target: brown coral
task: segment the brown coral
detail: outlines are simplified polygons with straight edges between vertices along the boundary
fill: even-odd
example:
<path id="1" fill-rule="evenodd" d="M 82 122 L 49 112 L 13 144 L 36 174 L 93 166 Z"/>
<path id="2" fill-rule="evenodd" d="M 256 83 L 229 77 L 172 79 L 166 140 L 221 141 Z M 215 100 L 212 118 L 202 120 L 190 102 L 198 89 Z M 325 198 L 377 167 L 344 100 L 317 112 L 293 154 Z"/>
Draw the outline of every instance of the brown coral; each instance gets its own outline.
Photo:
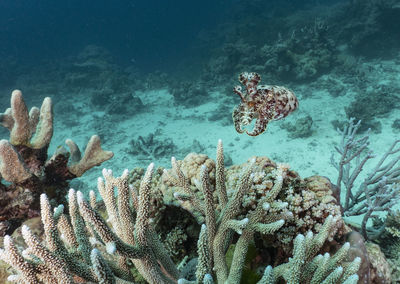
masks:
<path id="1" fill-rule="evenodd" d="M 318 233 L 326 218 L 331 215 L 338 219 L 328 238 L 330 241 L 336 234 L 339 238 L 346 230 L 341 215 L 340 208 L 332 195 L 331 185 L 328 179 L 320 176 L 315 176 L 302 179 L 297 172 L 289 169 L 290 165 L 279 165 L 267 157 L 251 157 L 246 163 L 239 165 L 234 165 L 226 169 L 226 190 L 229 197 L 233 196 L 241 174 L 249 165 L 252 160 L 252 171 L 251 186 L 244 196 L 239 217 L 242 218 L 257 207 L 259 201 L 271 190 L 275 183 L 276 172 L 280 170 L 285 173 L 284 178 L 283 188 L 277 199 L 271 203 L 270 213 L 293 217 L 288 219 L 279 231 L 275 233 L 274 240 L 269 236 L 268 242 L 275 247 L 282 248 L 285 255 L 290 255 L 294 238 L 300 233 L 304 234 L 310 231 Z M 175 161 L 185 172 L 188 184 L 201 201 L 203 197 L 195 185 L 199 178 L 198 173 L 202 164 L 206 164 L 214 169 L 215 163 L 205 155 L 190 154 L 182 161 Z M 194 211 L 190 202 L 183 200 L 178 204 L 173 197 L 180 189 L 173 186 L 168 179 L 163 178 L 164 182 L 162 189 L 165 202 L 169 204 L 173 203 L 191 212 Z M 214 188 L 215 178 L 215 170 L 210 171 L 210 181 Z M 217 201 L 217 192 L 213 190 L 214 198 Z M 216 209 L 220 211 L 224 209 L 218 204 Z M 198 222 L 203 222 L 202 218 L 197 218 Z M 168 176 L 172 170 L 166 170 Z"/>
<path id="2" fill-rule="evenodd" d="M 200 177 L 200 170 L 203 165 L 206 166 L 208 173 L 211 187 L 214 188 L 215 186 L 215 162 L 206 155 L 204 154 L 190 153 L 181 161 L 176 161 L 177 165 L 181 168 L 183 173 L 187 179 L 188 185 L 192 190 L 198 197 L 198 198 L 203 199 L 203 197 L 201 193 L 195 185 L 199 183 Z M 189 212 L 193 211 L 190 203 L 182 200 L 178 203 L 174 195 L 181 191 L 173 185 L 174 184 L 166 177 L 170 175 L 171 171 L 170 169 L 165 169 L 162 177 L 163 183 L 161 186 L 161 188 L 164 198 L 164 202 L 169 205 L 173 204 L 179 206 L 181 206 Z M 198 221 L 202 223 L 202 219 L 199 215 L 194 217 L 199 217 Z"/>
<path id="3" fill-rule="evenodd" d="M 6 185 L 0 183 L 1 208 L 0 213 L 0 237 L 7 233 L 11 233 L 24 219 L 38 215 L 38 198 L 41 192 L 47 193 L 54 201 L 62 203 L 68 186 L 68 180 L 78 177 L 91 168 L 100 164 L 113 156 L 113 152 L 101 150 L 100 139 L 97 135 L 93 135 L 87 145 L 83 157 L 78 147 L 72 140 L 67 139 L 66 143 L 70 149 L 69 153 L 64 147 L 59 147 L 52 157 L 48 159 L 47 151 L 53 135 L 53 113 L 52 102 L 50 98 L 44 98 L 41 108 L 34 107 L 29 111 L 19 90 L 14 90 L 11 96 L 11 108 L 0 114 L 0 124 L 10 131 L 9 141 L 0 139 L 0 178 L 10 183 Z"/>
<path id="4" fill-rule="evenodd" d="M 331 232 L 329 237 L 330 241 L 338 232 L 339 237 L 345 230 L 341 216 L 340 207 L 334 201 L 329 180 L 323 177 L 315 176 L 309 178 L 303 179 L 295 171 L 287 170 L 285 179 L 282 191 L 271 207 L 272 212 L 283 214 L 292 214 L 293 218 L 287 220 L 283 226 L 275 235 L 273 242 L 274 246 L 283 248 L 285 254 L 290 253 L 293 240 L 299 232 L 303 234 L 309 231 L 318 232 L 327 217 L 331 215 L 338 219 L 335 227 Z M 278 165 L 266 157 L 253 157 L 252 160 L 255 160 L 252 183 L 250 190 L 246 193 L 242 207 L 242 214 L 254 209 L 257 205 L 259 200 L 271 189 L 274 183 L 274 173 L 277 169 Z M 238 181 L 238 177 L 242 169 L 249 164 L 250 160 L 246 163 L 230 167 L 227 171 L 227 188 L 233 188 Z M 228 195 L 233 193 L 228 191 Z"/>

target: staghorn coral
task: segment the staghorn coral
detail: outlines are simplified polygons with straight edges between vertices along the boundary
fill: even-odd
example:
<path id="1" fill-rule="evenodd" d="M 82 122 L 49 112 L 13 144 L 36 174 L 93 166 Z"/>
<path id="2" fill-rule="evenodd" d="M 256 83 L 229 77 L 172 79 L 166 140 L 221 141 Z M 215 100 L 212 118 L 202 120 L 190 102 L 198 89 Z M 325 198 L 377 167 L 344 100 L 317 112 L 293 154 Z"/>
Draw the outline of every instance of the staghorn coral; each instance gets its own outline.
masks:
<path id="1" fill-rule="evenodd" d="M 160 167 L 154 170 L 153 177 L 151 183 L 150 211 L 150 215 L 156 225 L 162 217 L 162 213 L 165 209 L 165 205 L 163 199 L 163 195 L 159 185 L 161 184 L 161 179 L 163 172 L 163 168 Z M 138 192 L 140 187 L 141 181 L 145 173 L 145 169 L 137 167 L 130 171 L 128 179 L 128 182 L 132 189 Z"/>
<path id="2" fill-rule="evenodd" d="M 55 153 L 49 159 L 47 152 L 53 133 L 53 114 L 51 98 L 45 98 L 41 108 L 33 107 L 29 113 L 20 91 L 15 89 L 11 96 L 11 107 L 0 115 L 0 124 L 10 131 L 10 140 L 0 140 L 0 178 L 9 183 L 0 183 L 0 237 L 7 233 L 11 233 L 24 219 L 38 215 L 38 200 L 40 193 L 45 192 L 57 202 L 63 201 L 64 192 L 68 185 L 68 180 L 78 177 L 91 168 L 100 164 L 113 156 L 112 152 L 102 150 L 100 144 L 100 137 L 93 135 L 87 145 L 83 157 L 78 147 L 71 139 L 67 139 L 66 143 L 70 150 L 69 152 L 63 147 L 59 147 Z"/>
<path id="3" fill-rule="evenodd" d="M 281 213 L 274 213 L 274 201 L 283 189 L 285 181 L 290 173 L 287 165 L 276 165 L 271 171 L 273 185 L 258 202 L 255 208 L 247 212 L 246 216 L 239 216 L 244 196 L 250 188 L 250 182 L 254 176 L 253 170 L 256 160 L 247 165 L 242 172 L 233 194 L 228 194 L 225 179 L 222 143 L 219 141 L 215 166 L 215 192 L 222 211 L 217 209 L 207 169 L 203 164 L 200 168 L 200 179 L 194 182 L 203 195 L 203 200 L 193 194 L 186 178 L 176 160 L 172 159 L 173 169 L 168 172 L 164 171 L 168 179 L 181 190 L 174 195 L 180 200 L 188 200 L 192 205 L 192 211 L 198 210 L 205 221 L 201 229 L 197 245 L 197 262 L 193 280 L 179 279 L 180 275 L 191 275 L 187 270 L 184 274 L 184 262 L 176 268 L 158 237 L 150 220 L 150 199 L 154 167 L 151 163 L 142 179 L 138 190 L 129 185 L 129 173 L 126 169 L 121 177 L 113 177 L 111 170 L 103 170 L 103 178 L 98 179 L 98 189 L 104 201 L 108 217 L 106 222 L 97 211 L 96 199 L 93 192 L 90 193 L 90 202 L 86 202 L 81 192 L 69 191 L 69 216 L 63 213 L 63 206 L 59 206 L 52 212 L 47 195 L 41 194 L 41 209 L 46 245 L 33 235 L 27 226 L 22 227 L 22 233 L 28 248 L 22 255 L 10 236 L 5 236 L 4 249 L 0 250 L 0 257 L 14 267 L 18 274 L 8 278 L 18 283 L 71 283 L 75 281 L 86 283 L 134 283 L 132 263 L 148 283 L 212 283 L 215 278 L 221 283 L 239 283 L 247 250 L 256 232 L 271 234 L 280 229 L 291 214 Z M 259 283 L 276 283 L 281 277 L 285 279 L 300 266 L 298 260 L 305 254 L 309 270 L 294 274 L 303 279 L 330 279 L 334 275 L 337 283 L 355 283 L 358 259 L 340 268 L 349 246 L 345 244 L 333 257 L 325 256 L 326 265 L 316 270 L 314 257 L 334 230 L 338 219 L 329 215 L 315 238 L 310 231 L 305 238 L 300 235 L 296 238 L 294 256 L 289 262 L 276 267 L 275 280 L 266 280 L 265 276 Z M 225 256 L 226 250 L 231 242 L 236 242 L 231 265 L 227 266 Z M 176 231 L 170 234 L 171 239 L 182 239 L 182 232 Z M 118 188 L 118 196 L 114 195 L 114 188 Z M 280 204 L 281 209 L 288 205 Z"/>
<path id="4" fill-rule="evenodd" d="M 218 198 L 216 203 L 213 195 L 214 191 L 211 186 L 207 167 L 203 165 L 200 171 L 200 179 L 194 183 L 202 193 L 205 200 L 199 199 L 189 181 L 174 158 L 171 159 L 172 168 L 170 172 L 165 171 L 165 179 L 181 189 L 173 195 L 179 200 L 189 202 L 191 206 L 189 210 L 195 215 L 201 215 L 205 222 L 200 233 L 199 250 L 199 263 L 197 269 L 197 281 L 203 281 L 207 274 L 212 274 L 211 267 L 215 272 L 218 283 L 236 283 L 240 281 L 246 254 L 249 245 L 252 241 L 256 232 L 267 235 L 272 234 L 281 227 L 288 216 L 269 212 L 270 204 L 282 188 L 283 178 L 286 171 L 285 167 L 278 167 L 276 174 L 277 180 L 270 192 L 261 200 L 257 207 L 243 218 L 239 216 L 241 203 L 245 194 L 249 188 L 249 184 L 252 168 L 252 163 L 247 167 L 241 175 L 234 194 L 229 198 L 225 185 L 224 160 L 222 142 L 219 141 L 217 149 L 215 189 Z M 234 231 L 241 234 L 236 243 L 232 264 L 228 270 L 225 255 Z M 217 211 L 217 202 L 223 210 Z M 203 233 L 204 241 L 200 239 Z"/>
<path id="5" fill-rule="evenodd" d="M 200 170 L 203 165 L 205 165 L 207 169 L 208 173 L 210 186 L 214 189 L 215 187 L 215 162 L 206 155 L 205 154 L 189 153 L 181 162 L 180 160 L 176 161 L 177 165 L 182 169 L 182 173 L 184 174 L 190 187 L 191 187 L 193 194 L 197 196 L 200 199 L 204 199 L 204 197 L 199 189 L 196 185 L 197 180 L 199 180 L 200 176 Z M 203 216 L 192 210 L 192 205 L 190 202 L 182 200 L 178 202 L 174 195 L 177 191 L 179 189 L 174 182 L 167 178 L 169 174 L 174 170 L 171 169 L 165 169 L 162 179 L 162 184 L 160 184 L 160 188 L 162 192 L 165 205 L 166 204 L 173 205 L 181 207 L 190 212 L 191 212 L 200 225 L 204 221 Z"/>
<path id="6" fill-rule="evenodd" d="M 141 257 L 140 248 L 136 256 L 133 247 L 127 247 L 117 238 L 115 244 L 106 243 L 106 247 L 99 242 L 99 236 L 111 234 L 100 230 L 98 236 L 90 225 L 84 231 L 85 221 L 81 215 L 94 213 L 87 203 L 83 203 L 81 194 L 71 190 L 69 196 L 70 219 L 64 214 L 62 206 L 57 207 L 53 214 L 47 197 L 43 194 L 41 198 L 42 221 L 44 226 L 44 234 L 47 245 L 43 245 L 27 226 L 23 226 L 22 234 L 29 247 L 26 253 L 21 255 L 12 238 L 7 235 L 4 241 L 4 249 L 0 249 L 0 258 L 8 262 L 17 270 L 18 274 L 10 276 L 9 280 L 18 283 L 58 283 L 134 283 L 129 266 L 124 257 L 113 252 L 117 247 L 117 251 L 123 249 L 127 255 L 131 251 L 131 256 Z M 299 235 L 296 239 L 294 256 L 290 261 L 274 268 L 268 266 L 263 277 L 257 284 L 267 284 L 278 283 L 279 279 L 283 278 L 291 283 L 320 283 L 315 281 L 334 278 L 336 283 L 356 283 L 358 278 L 356 272 L 360 263 L 360 257 L 346 263 L 345 258 L 350 247 L 347 242 L 332 258 L 329 254 L 315 256 L 324 243 L 335 220 L 331 215 L 326 220 L 320 233 L 314 236 L 311 232 L 306 237 Z M 189 281 L 181 278 L 177 283 L 213 283 L 211 274 L 205 273 L 212 268 L 209 265 L 209 253 L 205 244 L 207 240 L 207 227 L 203 224 L 198 243 L 198 253 L 199 257 L 196 266 L 196 278 L 204 281 Z M 117 183 L 121 186 L 120 182 L 127 179 L 116 178 Z M 91 231 L 92 241 L 88 238 L 87 233 Z M 322 260 L 323 265 L 317 269 L 317 264 Z M 240 283 L 235 280 L 227 283 Z M 161 281 L 152 283 L 171 283 Z M 78 207 L 79 202 L 83 208 Z M 127 171 L 123 176 L 127 177 Z M 113 224 L 117 224 L 114 219 Z"/>
<path id="7" fill-rule="evenodd" d="M 358 256 L 350 262 L 344 262 L 351 245 L 347 242 L 332 256 L 328 253 L 316 255 L 328 237 L 331 226 L 334 226 L 335 221 L 333 217 L 329 216 L 325 221 L 320 232 L 315 236 L 311 231 L 305 235 L 300 234 L 294 239 L 293 257 L 288 260 L 290 261 L 273 268 L 269 265 L 265 270 L 263 277 L 259 282 L 268 284 L 277 283 L 281 277 L 288 283 L 357 283 L 358 279 L 357 272 L 360 266 L 361 260 Z"/>
<path id="8" fill-rule="evenodd" d="M 400 162 L 400 156 L 395 155 L 400 152 L 400 139 L 394 140 L 390 146 L 380 159 L 362 181 L 359 181 L 360 174 L 363 170 L 366 163 L 375 157 L 372 151 L 368 150 L 369 144 L 369 133 L 368 133 L 357 139 L 356 134 L 360 126 L 361 121 L 355 123 L 354 118 L 350 118 L 343 130 L 337 130 L 341 137 L 340 144 L 334 148 L 339 154 L 339 160 L 335 161 L 333 153 L 331 157 L 331 164 L 338 170 L 338 175 L 335 192 L 338 197 L 338 204 L 342 204 L 345 216 L 364 216 L 360 226 L 360 230 L 365 239 L 373 239 L 380 236 L 382 229 L 372 228 L 367 228 L 367 223 L 370 218 L 377 217 L 377 212 L 386 212 L 400 200 L 400 170 L 399 166 Z M 344 186 L 345 198 L 341 197 L 341 190 L 342 185 Z"/>
<path id="9" fill-rule="evenodd" d="M 273 237 L 269 236 L 264 240 L 268 245 L 272 245 L 280 250 L 282 254 L 287 255 L 291 253 L 293 241 L 297 234 L 311 231 L 318 233 L 326 217 L 331 215 L 337 218 L 336 226 L 329 236 L 330 241 L 335 235 L 339 237 L 347 231 L 341 218 L 341 211 L 333 194 L 331 182 L 327 178 L 316 176 L 303 179 L 294 171 L 288 169 L 281 192 L 272 204 L 270 211 L 276 213 L 282 213 L 293 216 L 288 219 L 279 231 L 275 233 Z M 261 199 L 272 189 L 275 180 L 274 175 L 278 165 L 267 157 L 253 157 L 247 162 L 240 165 L 234 165 L 224 170 L 226 185 L 227 196 L 232 197 L 240 180 L 241 172 L 249 166 L 253 159 L 252 178 L 249 188 L 244 195 L 240 209 L 239 218 L 245 218 L 246 214 L 257 207 Z M 199 173 L 201 165 L 205 164 L 209 174 L 209 182 L 213 192 L 213 198 L 216 203 L 218 198 L 216 189 L 216 166 L 214 161 L 205 155 L 191 153 L 185 157 L 183 161 L 176 161 L 187 179 L 188 185 L 196 197 L 201 201 L 205 199 L 198 186 L 200 178 Z M 169 179 L 164 177 L 163 184 L 159 185 L 164 197 L 164 203 L 170 206 L 179 206 L 191 212 L 200 225 L 204 220 L 203 215 L 194 210 L 193 205 L 190 201 L 184 199 L 177 203 L 174 197 L 180 191 Z M 217 203 L 216 210 L 221 211 L 224 205 Z M 171 174 L 172 170 L 167 168 L 166 173 Z"/>
<path id="10" fill-rule="evenodd" d="M 252 158 L 247 164 L 224 169 L 221 165 L 223 165 L 222 145 L 218 145 L 215 175 L 215 185 L 211 185 L 214 179 L 210 179 L 208 184 L 213 194 L 208 197 L 201 198 L 201 189 L 205 187 L 201 177 L 192 181 L 179 170 L 179 161 L 172 160 L 173 169 L 166 171 L 165 181 L 175 184 L 173 188 L 174 196 L 181 201 L 181 206 L 191 211 L 193 215 L 204 217 L 196 219 L 207 221 L 207 213 L 202 213 L 201 209 L 207 212 L 207 205 L 201 205 L 209 200 L 218 201 L 214 205 L 216 216 L 226 213 L 226 200 L 231 200 L 237 195 L 237 191 L 243 183 L 243 172 L 252 167 L 252 172 L 248 187 L 236 209 L 237 220 L 244 220 L 262 207 L 268 210 L 268 214 L 259 218 L 260 222 L 268 221 L 273 216 L 280 216 L 285 218 L 285 224 L 273 234 L 267 234 L 266 239 L 281 239 L 275 245 L 280 248 L 286 246 L 286 253 L 290 256 L 293 240 L 299 232 L 308 232 L 312 230 L 319 233 L 322 229 L 322 224 L 327 216 L 333 214 L 335 218 L 326 237 L 331 241 L 335 234 L 344 230 L 340 212 L 340 207 L 334 204 L 334 199 L 331 195 L 330 184 L 329 180 L 319 177 L 302 182 L 303 191 L 309 192 L 309 200 L 318 200 L 306 206 L 310 206 L 299 210 L 297 217 L 291 211 L 298 205 L 294 204 L 289 210 L 288 201 L 282 201 L 282 197 L 291 199 L 285 196 L 290 184 L 300 183 L 298 175 L 294 172 L 289 170 L 287 165 L 277 165 L 265 157 Z M 253 238 L 254 231 L 245 233 L 239 229 L 241 241 L 237 240 L 233 258 L 234 262 L 229 271 L 222 272 L 219 281 L 228 275 L 228 284 L 238 278 L 235 274 L 235 265 L 244 259 L 238 260 L 238 255 L 244 256 L 248 244 L 243 238 Z M 302 215 L 307 222 L 299 222 L 303 227 L 299 226 L 290 232 L 293 236 L 287 244 L 281 242 L 289 235 L 283 232 L 285 226 L 292 227 L 296 219 L 301 219 Z M 278 195 L 267 205 L 263 202 L 274 194 Z M 276 193 L 277 183 L 281 189 Z M 280 174 L 283 178 L 283 184 L 279 179 Z M 177 184 L 181 188 L 178 192 L 176 188 Z M 221 180 L 226 181 L 225 185 L 222 185 Z M 220 268 L 224 271 L 223 263 Z M 207 168 L 202 166 L 203 171 Z M 203 191 L 203 196 L 207 195 Z"/>
<path id="11" fill-rule="evenodd" d="M 174 260 L 181 259 L 186 256 L 191 257 L 195 256 L 196 250 L 193 244 L 197 240 L 200 230 L 200 225 L 189 213 L 182 208 L 177 206 L 180 205 L 172 195 L 162 190 L 166 188 L 163 182 L 163 174 L 164 168 L 158 167 L 154 172 L 151 184 L 150 205 L 150 217 L 157 233 Z M 133 190 L 139 191 L 141 181 L 145 172 L 145 169 L 137 167 L 130 172 L 128 181 Z M 207 157 L 206 155 L 198 155 Z M 211 159 L 208 160 L 213 162 Z"/>

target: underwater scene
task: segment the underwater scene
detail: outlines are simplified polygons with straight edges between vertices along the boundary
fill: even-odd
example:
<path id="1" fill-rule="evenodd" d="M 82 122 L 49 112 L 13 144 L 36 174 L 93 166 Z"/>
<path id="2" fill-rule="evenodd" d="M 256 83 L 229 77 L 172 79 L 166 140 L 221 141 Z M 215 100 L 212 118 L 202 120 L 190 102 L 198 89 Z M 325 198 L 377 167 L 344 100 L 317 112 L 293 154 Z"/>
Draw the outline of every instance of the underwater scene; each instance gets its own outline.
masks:
<path id="1" fill-rule="evenodd" d="M 95 283 L 108 284 L 149 283 L 288 284 L 400 283 L 400 0 L 233 0 L 173 1 L 151 0 L 89 1 L 1 0 L 0 9 L 0 283 L 44 284 Z"/>

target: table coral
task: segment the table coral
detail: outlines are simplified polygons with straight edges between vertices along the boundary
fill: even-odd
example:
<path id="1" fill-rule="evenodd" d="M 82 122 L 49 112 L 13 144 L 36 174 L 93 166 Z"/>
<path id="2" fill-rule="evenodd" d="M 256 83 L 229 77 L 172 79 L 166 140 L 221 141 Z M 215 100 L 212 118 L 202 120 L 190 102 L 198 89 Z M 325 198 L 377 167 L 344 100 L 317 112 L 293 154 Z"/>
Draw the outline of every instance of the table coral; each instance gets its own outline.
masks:
<path id="1" fill-rule="evenodd" d="M 244 72 L 239 75 L 239 82 L 245 86 L 246 92 L 242 93 L 242 89 L 239 85 L 234 88 L 234 92 L 240 96 L 241 102 L 234 110 L 232 115 L 236 131 L 239 133 L 243 133 L 245 131 L 242 127 L 250 124 L 253 119 L 256 119 L 254 129 L 250 132 L 246 130 L 246 133 L 251 136 L 257 136 L 265 131 L 269 122 L 273 120 L 278 120 L 283 119 L 298 108 L 298 100 L 292 91 L 282 86 L 262 85 L 258 85 L 261 79 L 259 74 L 252 72 L 253 73 Z"/>

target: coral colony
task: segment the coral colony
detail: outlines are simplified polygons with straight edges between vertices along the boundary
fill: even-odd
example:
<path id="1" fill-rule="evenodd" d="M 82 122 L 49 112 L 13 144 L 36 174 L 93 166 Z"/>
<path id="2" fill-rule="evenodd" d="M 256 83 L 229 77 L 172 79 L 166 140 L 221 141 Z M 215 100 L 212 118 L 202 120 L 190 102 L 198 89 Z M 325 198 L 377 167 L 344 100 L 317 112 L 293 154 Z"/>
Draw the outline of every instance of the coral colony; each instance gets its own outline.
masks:
<path id="1" fill-rule="evenodd" d="M 2 125 L 10 129 L 10 141 L 1 140 L 1 176 L 11 184 L 2 188 L 2 193 L 27 191 L 32 196 L 24 211 L 34 208 L 40 203 L 40 213 L 44 229 L 43 239 L 35 235 L 28 226 L 23 225 L 21 231 L 26 246 L 23 252 L 8 234 L 4 238 L 4 248 L 0 250 L 0 258 L 12 266 L 16 274 L 9 276 L 8 280 L 20 283 L 136 283 L 138 276 L 150 283 L 240 283 L 246 263 L 247 251 L 262 239 L 282 255 L 265 267 L 263 275 L 258 276 L 258 283 L 277 283 L 282 279 L 290 283 L 356 283 L 358 279 L 357 273 L 361 261 L 360 257 L 347 258 L 351 245 L 347 241 L 332 253 L 318 254 L 338 234 L 344 235 L 346 228 L 341 218 L 340 207 L 336 205 L 326 181 L 320 182 L 316 179 L 303 180 L 285 164 L 277 164 L 266 158 L 254 158 L 244 165 L 225 168 L 222 140 L 218 142 L 216 161 L 191 154 L 183 161 L 171 160 L 172 168 L 161 173 L 155 172 L 153 162 L 141 176 L 132 179 L 127 169 L 120 177 L 114 177 L 111 170 L 103 169 L 103 178 L 98 179 L 98 189 L 106 209 L 101 209 L 93 191 L 88 202 L 81 192 L 70 189 L 66 206 L 60 205 L 52 209 L 45 184 L 50 185 L 50 175 L 55 183 L 81 175 L 88 169 L 112 157 L 112 153 L 101 150 L 98 138 L 92 138 L 82 159 L 76 145 L 69 139 L 70 153 L 60 149 L 50 160 L 46 159 L 52 132 L 51 99 L 45 99 L 41 110 L 34 108 L 28 113 L 20 91 L 13 91 L 10 108 L 1 117 Z M 175 214 L 175 218 L 191 218 L 191 227 L 198 227 L 197 250 L 195 241 L 185 245 L 189 247 L 181 252 L 167 250 L 175 245 L 169 233 L 163 241 L 158 235 L 163 221 L 151 221 L 162 214 L 161 210 L 170 210 L 174 207 L 189 214 Z M 269 98 L 267 88 L 255 89 L 259 79 L 256 74 L 244 73 L 241 81 L 248 86 L 248 95 L 260 102 L 262 94 Z M 298 105 L 292 93 L 279 88 L 293 107 L 278 107 L 274 104 L 260 104 L 265 108 L 274 106 L 277 111 L 270 118 L 284 117 Z M 157 198 L 161 199 L 165 206 L 154 207 Z M 14 213 L 11 209 L 1 213 L 6 218 Z M 19 219 L 28 218 L 28 214 L 17 214 Z M 227 254 L 233 254 L 228 262 Z M 175 236 L 175 242 L 179 242 L 179 237 Z M 40 195 L 40 202 L 35 198 Z"/>
<path id="2" fill-rule="evenodd" d="M 82 157 L 76 144 L 70 138 L 66 141 L 69 151 L 60 146 L 49 160 L 46 153 L 53 134 L 53 116 L 51 100 L 46 97 L 40 110 L 34 107 L 29 113 L 20 91 L 13 91 L 11 98 L 11 107 L 0 115 L 0 123 L 10 131 L 10 139 L 0 141 L 1 206 L 0 217 L 4 245 L 0 252 L 0 259 L 10 266 L 8 281 L 27 284 L 40 283 L 180 283 L 256 283 L 260 284 L 287 283 L 375 283 L 383 274 L 381 266 L 367 256 L 365 238 L 374 237 L 386 227 L 384 223 L 375 231 L 365 225 L 374 212 L 386 210 L 398 200 L 400 170 L 396 165 L 400 158 L 389 159 L 400 150 L 396 140 L 375 169 L 356 191 L 352 191 L 355 181 L 372 154 L 364 156 L 363 152 L 368 144 L 368 135 L 356 140 L 355 135 L 359 125 L 350 120 L 348 126 L 342 132 L 342 143 L 336 149 L 340 156 L 338 164 L 332 157 L 332 164 L 339 170 L 338 185 L 334 185 L 326 178 L 319 176 L 302 178 L 286 164 L 275 162 L 266 157 L 253 157 L 241 165 L 225 166 L 223 143 L 218 141 L 215 161 L 204 154 L 189 153 L 182 161 L 171 157 L 171 169 L 156 169 L 152 162 L 145 170 L 124 171 L 121 176 L 115 176 L 111 169 L 103 169 L 101 178 L 96 181 L 101 200 L 91 190 L 88 200 L 82 192 L 71 189 L 67 193 L 68 181 L 112 157 L 112 153 L 101 149 L 99 136 L 92 136 Z M 246 88 L 245 95 L 238 86 L 234 90 L 243 100 L 233 113 L 236 130 L 242 134 L 242 128 L 256 118 L 255 128 L 248 135 L 255 136 L 264 132 L 269 121 L 284 118 L 299 107 L 297 99 L 289 89 L 276 86 L 259 86 L 260 76 L 256 73 L 242 73 L 238 79 Z M 361 229 L 364 238 L 344 222 L 343 215 L 358 215 L 366 213 Z M 37 215 L 41 216 L 41 233 L 37 234 L 23 222 Z M 362 159 L 362 164 L 351 170 L 352 159 Z M 340 188 L 343 184 L 346 188 L 346 198 L 340 198 Z M 394 231 L 395 216 L 391 214 L 389 228 Z M 23 240 L 9 236 L 19 230 Z M 68 202 L 61 198 L 68 194 Z"/>
<path id="3" fill-rule="evenodd" d="M 302 1 L 283 1 L 238 0 L 232 1 L 177 1 L 153 1 L 158 5 L 149 5 L 149 1 L 75 1 L 72 7 L 70 1 L 29 1 L 43 4 L 26 7 L 19 1 L 1 1 L 0 38 L 0 284 L 356 284 L 400 284 L 400 0 Z M 42 105 L 30 109 L 29 101 Z M 87 136 L 87 143 L 76 143 Z M 268 131 L 270 122 L 276 131 Z M 92 42 L 105 44 L 109 50 Z"/>
<path id="4" fill-rule="evenodd" d="M 6 233 L 11 232 L 27 218 L 40 215 L 38 203 L 40 194 L 45 193 L 56 202 L 63 201 L 68 185 L 67 181 L 81 176 L 89 169 L 113 157 L 113 152 L 101 150 L 100 139 L 97 135 L 93 135 L 89 141 L 83 156 L 75 142 L 70 139 L 65 140 L 70 152 L 63 147 L 59 147 L 49 159 L 47 151 L 53 135 L 53 110 L 51 98 L 44 98 L 41 108 L 33 107 L 29 112 L 20 91 L 16 90 L 11 94 L 11 107 L 0 115 L 0 124 L 10 131 L 9 141 L 0 139 L 0 177 L 9 183 L 8 186 L 0 182 L 0 237 Z"/>

